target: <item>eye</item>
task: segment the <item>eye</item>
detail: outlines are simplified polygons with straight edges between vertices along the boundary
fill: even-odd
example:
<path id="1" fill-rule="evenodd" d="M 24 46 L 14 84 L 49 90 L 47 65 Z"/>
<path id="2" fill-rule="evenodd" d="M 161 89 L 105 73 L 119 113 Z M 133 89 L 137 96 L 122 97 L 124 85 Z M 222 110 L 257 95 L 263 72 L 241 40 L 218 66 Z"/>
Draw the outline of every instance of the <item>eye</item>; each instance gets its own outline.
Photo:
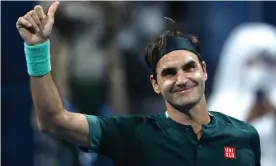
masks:
<path id="1" fill-rule="evenodd" d="M 162 72 L 162 76 L 174 76 L 176 73 L 176 69 L 170 68 L 166 68 L 168 69 L 164 69 Z"/>

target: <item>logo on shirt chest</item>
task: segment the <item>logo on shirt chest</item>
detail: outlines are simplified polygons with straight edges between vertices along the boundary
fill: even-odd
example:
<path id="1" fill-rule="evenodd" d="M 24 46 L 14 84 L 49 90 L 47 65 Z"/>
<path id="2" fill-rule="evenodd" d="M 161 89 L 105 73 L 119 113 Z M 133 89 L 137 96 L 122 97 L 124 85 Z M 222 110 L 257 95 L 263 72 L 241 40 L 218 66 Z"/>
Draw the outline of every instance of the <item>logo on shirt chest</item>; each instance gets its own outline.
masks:
<path id="1" fill-rule="evenodd" d="M 236 148 L 224 146 L 224 157 L 227 158 L 232 159 L 236 159 Z"/>

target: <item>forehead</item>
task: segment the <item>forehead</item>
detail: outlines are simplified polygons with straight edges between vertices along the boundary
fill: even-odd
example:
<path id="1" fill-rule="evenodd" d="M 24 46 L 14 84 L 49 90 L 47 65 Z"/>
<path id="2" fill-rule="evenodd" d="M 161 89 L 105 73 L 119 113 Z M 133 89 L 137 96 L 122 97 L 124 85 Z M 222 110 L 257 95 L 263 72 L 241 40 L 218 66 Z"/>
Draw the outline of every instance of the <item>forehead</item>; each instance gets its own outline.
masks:
<path id="1" fill-rule="evenodd" d="M 171 52 L 170 52 L 162 57 L 159 61 L 157 65 L 158 68 L 172 67 L 176 67 L 181 66 L 190 61 L 196 61 L 194 62 L 199 63 L 197 55 L 192 52 L 191 52 L 187 50 L 176 50 Z"/>

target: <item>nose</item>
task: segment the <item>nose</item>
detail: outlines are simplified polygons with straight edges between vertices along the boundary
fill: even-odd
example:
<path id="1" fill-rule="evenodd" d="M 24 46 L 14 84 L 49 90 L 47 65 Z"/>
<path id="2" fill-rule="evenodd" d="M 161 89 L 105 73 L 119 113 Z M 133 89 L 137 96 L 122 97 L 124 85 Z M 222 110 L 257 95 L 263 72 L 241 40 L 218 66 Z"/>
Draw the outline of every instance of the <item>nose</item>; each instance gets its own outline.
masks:
<path id="1" fill-rule="evenodd" d="M 178 86 L 182 86 L 187 84 L 188 82 L 188 78 L 186 73 L 182 71 L 177 73 L 176 81 L 176 85 Z"/>

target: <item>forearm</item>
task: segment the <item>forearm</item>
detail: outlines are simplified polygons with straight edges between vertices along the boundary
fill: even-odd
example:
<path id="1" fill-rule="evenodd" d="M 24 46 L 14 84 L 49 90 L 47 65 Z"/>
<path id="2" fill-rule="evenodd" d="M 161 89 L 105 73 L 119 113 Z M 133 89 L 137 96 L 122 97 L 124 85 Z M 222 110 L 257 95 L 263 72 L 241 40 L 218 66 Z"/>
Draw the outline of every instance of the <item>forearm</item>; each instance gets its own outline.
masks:
<path id="1" fill-rule="evenodd" d="M 52 79 L 51 73 L 46 75 L 41 77 L 31 77 L 30 81 L 31 85 L 31 92 L 34 106 L 38 123 L 40 129 L 46 129 L 46 130 L 58 124 L 60 120 L 59 116 L 60 117 L 62 117 L 63 113 L 65 113 L 66 112 L 63 106 L 63 104 L 60 96 L 58 92 L 57 88 Z"/>

